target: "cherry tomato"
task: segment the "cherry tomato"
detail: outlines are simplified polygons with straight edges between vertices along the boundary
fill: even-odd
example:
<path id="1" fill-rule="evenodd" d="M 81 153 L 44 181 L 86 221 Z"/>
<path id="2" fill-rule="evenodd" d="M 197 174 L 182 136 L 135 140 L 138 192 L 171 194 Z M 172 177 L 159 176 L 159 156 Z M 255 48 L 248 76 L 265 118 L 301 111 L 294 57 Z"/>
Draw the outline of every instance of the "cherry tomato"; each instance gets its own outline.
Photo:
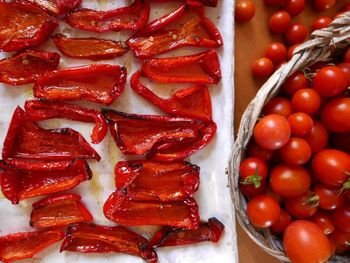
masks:
<path id="1" fill-rule="evenodd" d="M 313 5 L 316 10 L 320 11 L 324 11 L 332 7 L 336 2 L 336 0 L 313 0 Z"/>
<path id="2" fill-rule="evenodd" d="M 314 223 L 304 220 L 296 220 L 289 225 L 285 231 L 283 238 L 283 245 L 286 253 L 292 262 L 300 263 L 321 262 L 326 262 L 331 255 L 331 251 L 330 244 L 327 237 L 319 227 Z"/>
<path id="3" fill-rule="evenodd" d="M 324 28 L 328 27 L 328 26 L 332 21 L 332 19 L 326 16 L 321 16 L 323 17 L 319 17 L 315 20 L 314 21 L 312 25 L 312 31 L 318 30 Z"/>
<path id="4" fill-rule="evenodd" d="M 349 47 L 344 56 L 344 62 L 350 63 L 350 49 Z"/>
<path id="5" fill-rule="evenodd" d="M 265 3 L 271 5 L 280 5 L 284 3 L 286 1 L 284 0 L 264 0 Z"/>
<path id="6" fill-rule="evenodd" d="M 280 216 L 280 207 L 277 201 L 273 198 L 267 195 L 258 195 L 253 198 L 248 202 L 247 207 L 247 214 L 250 221 L 254 226 L 261 228 L 266 228 L 272 226 L 276 222 L 277 222 Z"/>
<path id="7" fill-rule="evenodd" d="M 273 72 L 274 71 L 274 67 L 272 62 L 270 59 L 266 58 L 260 58 L 253 63 L 252 68 L 252 72 L 254 77 L 257 78 L 266 78 L 270 76 Z"/>
<path id="8" fill-rule="evenodd" d="M 336 253 L 343 253 L 346 251 L 350 251 L 350 246 L 349 248 L 350 240 L 350 233 L 346 232 L 336 228 L 332 234 L 330 235 L 330 239 L 334 241 L 336 248 Z"/>
<path id="9" fill-rule="evenodd" d="M 314 188 L 314 193 L 318 195 L 319 197 L 319 207 L 325 210 L 333 210 L 340 207 L 344 204 L 344 196 L 339 193 L 339 188 L 332 186 L 331 186 L 324 184 L 317 184 Z"/>
<path id="10" fill-rule="evenodd" d="M 309 114 L 309 115 L 314 113 L 317 112 L 320 107 L 321 103 L 321 99 L 319 95 L 315 90 L 308 88 L 306 89 L 301 89 L 295 92 L 292 98 L 292 105 L 294 110 L 298 112 L 303 112 Z"/>
<path id="11" fill-rule="evenodd" d="M 332 221 L 332 220 L 331 216 L 322 211 L 319 211 L 309 219 L 316 224 L 323 230 L 324 234 L 328 235 L 332 233 L 334 231 L 335 227 Z"/>
<path id="12" fill-rule="evenodd" d="M 287 79 L 283 86 L 283 89 L 287 94 L 292 95 L 297 91 L 303 89 L 307 89 L 308 87 L 308 81 L 305 76 L 301 71 L 297 71 L 297 72 L 293 74 L 289 77 Z"/>
<path id="13" fill-rule="evenodd" d="M 300 219 L 306 219 L 311 217 L 317 212 L 318 208 L 318 203 L 319 197 L 316 195 L 309 193 L 304 194 L 304 195 L 296 197 L 286 198 L 284 202 L 285 207 L 289 214 L 294 217 Z"/>
<path id="14" fill-rule="evenodd" d="M 291 222 L 292 221 L 290 215 L 283 209 L 281 209 L 280 216 L 277 222 L 274 223 L 270 228 L 273 232 L 278 233 L 283 233 L 288 226 Z"/>
<path id="15" fill-rule="evenodd" d="M 294 50 L 301 44 L 294 44 L 288 48 L 287 53 L 287 59 L 288 61 L 291 60 L 294 54 Z M 309 86 L 304 87 L 306 88 Z"/>
<path id="16" fill-rule="evenodd" d="M 289 116 L 293 113 L 293 111 L 291 103 L 288 99 L 281 97 L 276 97 L 274 98 L 273 98 L 267 102 L 262 110 L 262 114 L 266 116 L 267 115 L 272 114 L 276 114 L 281 115 L 287 118 Z"/>
<path id="17" fill-rule="evenodd" d="M 288 121 L 291 127 L 291 131 L 292 135 L 299 136 L 304 136 L 310 134 L 311 131 L 313 127 L 313 121 L 311 117 L 307 114 L 305 113 L 299 112 L 293 114 L 288 117 Z"/>
<path id="18" fill-rule="evenodd" d="M 332 218 L 334 223 L 336 227 L 345 232 L 350 233 L 350 205 L 345 205 L 347 206 L 343 206 L 335 210 L 332 214 Z"/>
<path id="19" fill-rule="evenodd" d="M 346 152 L 349 154 L 350 152 L 350 133 L 333 133 L 331 136 L 331 143 L 332 147 L 338 150 Z"/>
<path id="20" fill-rule="evenodd" d="M 241 0 L 236 4 L 235 13 L 235 20 L 238 22 L 247 22 L 249 21 L 254 17 L 255 13 L 255 6 L 253 2 L 249 0 Z"/>
<path id="21" fill-rule="evenodd" d="M 295 23 L 291 24 L 285 33 L 285 37 L 287 42 L 291 45 L 303 42 L 308 36 L 308 31 L 306 27 L 302 24 L 298 23 Z"/>
<path id="22" fill-rule="evenodd" d="M 254 185 L 249 185 L 239 184 L 239 187 L 243 195 L 248 198 L 251 198 L 258 195 L 264 194 L 266 190 L 266 182 L 262 182 L 260 186 L 256 188 Z"/>
<path id="23" fill-rule="evenodd" d="M 300 166 L 296 166 L 285 164 L 281 164 L 276 166 L 271 170 L 270 175 L 270 185 L 273 191 L 279 195 L 283 197 L 296 197 L 301 195 L 307 192 L 310 186 L 311 182 L 310 175 L 308 171 L 304 168 Z"/>
<path id="24" fill-rule="evenodd" d="M 327 146 L 328 142 L 328 133 L 326 129 L 321 122 L 317 121 L 313 121 L 313 126 L 310 133 L 303 138 L 307 141 L 311 148 L 312 153 L 316 153 L 322 150 Z"/>
<path id="25" fill-rule="evenodd" d="M 344 183 L 349 180 L 350 176 L 346 173 L 350 171 L 350 159 L 349 155 L 344 152 L 338 150 L 332 149 L 326 149 L 317 153 L 313 158 L 312 163 L 312 167 L 316 177 L 321 181 L 326 184 L 334 186 L 340 186 Z"/>
<path id="26" fill-rule="evenodd" d="M 291 137 L 287 144 L 283 146 L 280 150 L 280 153 L 284 161 L 289 164 L 294 165 L 302 165 L 309 161 L 311 157 L 311 148 L 305 140 L 301 138 L 295 137 Z"/>
<path id="27" fill-rule="evenodd" d="M 286 118 L 282 116 L 274 114 L 270 114 L 262 118 L 256 125 L 254 129 L 254 138 L 256 143 L 260 146 L 266 149 L 273 150 L 279 149 L 285 145 L 288 141 L 290 137 L 291 132 L 289 124 Z"/>
<path id="28" fill-rule="evenodd" d="M 328 97 L 332 97 L 337 95 L 343 92 L 347 87 L 347 81 L 346 76 L 342 70 L 336 66 L 327 66 L 318 71 L 313 79 L 313 87 L 321 96 Z"/>
<path id="29" fill-rule="evenodd" d="M 323 108 L 321 114 L 321 119 L 323 123 L 328 130 L 332 132 L 336 132 L 341 133 L 350 132 L 350 98 L 344 97 L 340 97 L 330 100 Z"/>
<path id="30" fill-rule="evenodd" d="M 273 155 L 273 151 L 271 150 L 265 149 L 256 144 L 254 141 L 251 141 L 248 145 L 247 151 L 247 155 L 250 157 L 255 157 L 261 160 L 266 162 L 270 160 L 271 159 Z"/>
<path id="31" fill-rule="evenodd" d="M 273 42 L 268 45 L 268 46 L 265 53 L 265 57 L 269 58 L 275 65 L 277 65 L 285 61 L 286 57 L 287 50 L 284 44 L 280 42 Z"/>
<path id="32" fill-rule="evenodd" d="M 283 33 L 287 31 L 290 25 L 291 19 L 291 17 L 288 12 L 284 11 L 278 11 L 271 15 L 268 23 L 269 25 L 270 30 L 275 33 Z"/>
<path id="33" fill-rule="evenodd" d="M 284 5 L 284 10 L 285 10 L 292 16 L 296 16 L 298 15 L 304 10 L 305 6 L 305 0 L 287 0 L 285 6 Z"/>
<path id="34" fill-rule="evenodd" d="M 347 86 L 350 86 L 350 63 L 340 63 L 342 64 L 338 64 L 337 67 L 338 67 L 342 70 L 346 77 L 347 81 Z"/>

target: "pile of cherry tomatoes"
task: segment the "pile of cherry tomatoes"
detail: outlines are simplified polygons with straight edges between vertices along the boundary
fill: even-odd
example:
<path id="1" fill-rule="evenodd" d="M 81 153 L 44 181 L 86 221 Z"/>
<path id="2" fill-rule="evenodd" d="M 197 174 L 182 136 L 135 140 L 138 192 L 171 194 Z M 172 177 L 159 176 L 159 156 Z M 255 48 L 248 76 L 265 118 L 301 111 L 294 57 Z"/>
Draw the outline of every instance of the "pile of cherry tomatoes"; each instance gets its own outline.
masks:
<path id="1" fill-rule="evenodd" d="M 333 254 L 350 255 L 350 99 L 349 95 L 350 79 L 350 48 L 341 57 L 337 64 L 317 63 L 309 68 L 295 73 L 288 78 L 282 89 L 281 94 L 267 102 L 262 111 L 262 116 L 255 126 L 253 136 L 247 148 L 246 157 L 240 165 L 240 190 L 248 200 L 247 209 L 247 214 L 251 223 L 258 228 L 268 228 L 277 235 L 282 235 L 285 252 L 292 262 L 303 263 L 324 262 Z"/>

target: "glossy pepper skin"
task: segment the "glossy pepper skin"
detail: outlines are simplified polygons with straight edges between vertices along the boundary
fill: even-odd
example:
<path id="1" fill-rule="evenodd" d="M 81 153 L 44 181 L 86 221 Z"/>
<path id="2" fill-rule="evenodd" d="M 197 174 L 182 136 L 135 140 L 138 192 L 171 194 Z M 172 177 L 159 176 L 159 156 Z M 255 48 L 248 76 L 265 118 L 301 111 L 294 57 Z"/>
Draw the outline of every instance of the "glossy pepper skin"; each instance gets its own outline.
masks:
<path id="1" fill-rule="evenodd" d="M 0 4 L 0 51 L 10 52 L 13 51 L 18 51 L 33 46 L 41 44 L 47 40 L 58 24 L 58 20 L 55 18 L 49 15 L 43 10 L 34 5 L 27 2 L 19 1 L 21 2 L 7 2 L 1 1 Z"/>
<path id="2" fill-rule="evenodd" d="M 60 34 L 56 34 L 53 38 L 54 43 L 60 52 L 67 56 L 74 58 L 96 60 L 111 59 L 122 55 L 128 52 L 129 48 L 124 41 L 115 41 L 96 38 L 69 38 Z"/>
<path id="3" fill-rule="evenodd" d="M 90 122 L 95 123 L 91 136 L 92 142 L 96 144 L 101 142 L 105 138 L 108 128 L 107 122 L 102 115 L 102 113 L 94 109 L 90 109 L 75 105 L 58 102 L 54 102 L 42 100 L 30 100 L 25 102 L 25 109 L 31 120 L 35 122 L 38 121 L 55 118 L 62 118 L 85 122 Z"/>
<path id="4" fill-rule="evenodd" d="M 161 109 L 165 112 L 171 115 L 183 117 L 188 117 L 208 121 L 212 119 L 212 110 L 211 99 L 209 91 L 206 86 L 200 85 L 182 89 L 172 94 L 170 98 L 165 99 L 156 95 L 156 94 L 141 83 L 140 77 L 142 76 L 142 72 L 138 71 L 131 77 L 130 84 L 133 90 L 139 95 L 143 97 Z"/>
<path id="5" fill-rule="evenodd" d="M 79 7 L 82 1 L 83 0 L 19 0 L 29 2 L 36 5 L 53 15 L 60 16 L 64 15 L 68 12 L 72 11 Z"/>
<path id="6" fill-rule="evenodd" d="M 66 21 L 69 25 L 78 29 L 93 32 L 99 32 L 97 33 L 112 31 L 119 31 L 124 30 L 133 31 L 137 31 L 143 28 L 148 22 L 150 14 L 150 4 L 141 0 L 135 0 L 134 3 L 129 6 L 106 11 L 99 11 L 88 9 L 83 9 L 77 10 L 71 13 L 66 17 Z"/>
<path id="7" fill-rule="evenodd" d="M 45 73 L 49 71 L 56 70 L 60 60 L 59 54 L 45 51 L 28 50 L 21 53 L 17 54 L 10 58 L 0 60 L 0 82 L 2 82 L 11 85 L 20 85 L 25 84 L 32 83 L 39 77 Z"/>
<path id="8" fill-rule="evenodd" d="M 219 242 L 224 231 L 224 225 L 217 219 L 215 217 L 208 219 L 208 222 L 201 222 L 198 229 L 194 230 L 181 229 L 168 227 L 164 227 L 155 233 L 150 242 L 153 247 L 179 246 L 194 244 L 202 242 L 209 241 L 215 243 Z"/>
<path id="9" fill-rule="evenodd" d="M 47 162 L 45 161 L 25 161 L 21 160 L 8 163 L 0 162 L 0 179 L 1 189 L 4 196 L 14 204 L 18 204 L 20 200 L 22 200 L 38 196 L 55 193 L 70 189 L 78 185 L 82 182 L 91 179 L 92 173 L 86 161 L 82 159 L 77 159 L 72 161 Z"/>
<path id="10" fill-rule="evenodd" d="M 141 155 L 148 154 L 148 158 L 158 161 L 165 161 L 169 162 L 182 160 L 206 146 L 211 140 L 215 134 L 216 130 L 216 124 L 211 121 L 206 122 L 196 119 L 173 117 L 150 115 L 146 115 L 128 114 L 107 109 L 103 109 L 102 112 L 106 119 L 110 128 L 111 134 L 120 150 L 125 154 Z"/>
<path id="11" fill-rule="evenodd" d="M 0 261 L 6 263 L 13 262 L 13 261 L 31 258 L 36 254 L 45 249 L 51 245 L 63 239 L 64 237 L 64 231 L 57 229 L 49 230 L 27 232 L 22 232 L 8 235 L 0 237 Z"/>
<path id="12" fill-rule="evenodd" d="M 168 202 L 152 201 L 140 201 L 132 200 L 127 194 L 122 191 L 115 191 L 107 200 L 104 205 L 103 209 L 105 217 L 111 221 L 121 225 L 128 226 L 153 225 L 171 226 L 179 228 L 196 229 L 199 227 L 199 217 L 198 206 L 196 202 L 193 198 L 189 198 L 183 201 Z"/>
<path id="13" fill-rule="evenodd" d="M 69 224 L 84 222 L 90 222 L 93 220 L 93 216 L 91 214 L 84 205 L 80 202 L 81 198 L 78 194 L 62 194 L 60 195 L 47 197 L 37 202 L 32 205 L 33 209 L 30 216 L 30 224 L 32 227 L 39 228 L 58 227 L 65 226 Z"/>
<path id="14" fill-rule="evenodd" d="M 115 181 L 117 190 L 121 190 L 126 191 L 128 196 L 133 200 L 146 201 L 161 201 L 165 202 L 170 201 L 181 201 L 193 196 L 198 189 L 199 185 L 199 174 L 200 168 L 187 162 L 180 162 L 166 163 L 143 160 L 137 161 L 121 161 L 116 164 L 115 169 Z"/>
<path id="15" fill-rule="evenodd" d="M 32 159 L 52 161 L 65 160 L 72 160 L 78 158 L 93 158 L 100 161 L 100 157 L 97 153 L 78 132 L 68 128 L 63 128 L 50 130 L 46 130 L 41 128 L 32 122 L 28 114 L 19 107 L 17 107 L 13 115 L 3 146 L 2 157 L 4 160 L 9 159 Z"/>
<path id="16" fill-rule="evenodd" d="M 86 100 L 107 105 L 110 105 L 115 99 L 119 97 L 124 90 L 127 75 L 126 68 L 117 65 L 99 64 L 92 64 L 92 65 L 60 69 L 48 73 L 44 75 L 37 80 L 33 89 L 35 98 L 44 98 L 48 100 L 64 100 L 73 101 Z"/>
<path id="17" fill-rule="evenodd" d="M 220 64 L 218 56 L 215 50 L 210 50 L 210 51 L 199 53 L 194 55 L 186 56 L 162 58 L 156 58 L 144 60 L 142 66 L 142 72 L 147 77 L 158 82 L 167 83 L 183 83 L 206 84 L 217 84 L 221 78 Z"/>
<path id="18" fill-rule="evenodd" d="M 69 226 L 67 230 L 66 237 L 61 247 L 60 251 L 67 251 L 83 253 L 124 253 L 138 256 L 150 263 L 157 263 L 157 255 L 156 253 L 149 244 L 148 240 L 141 236 L 121 226 L 112 227 L 83 223 L 79 224 L 74 224 Z"/>
<path id="19" fill-rule="evenodd" d="M 202 6 L 192 8 L 184 4 L 173 12 L 151 22 L 142 30 L 138 32 L 127 41 L 130 48 L 138 58 L 149 58 L 184 46 L 196 47 L 215 48 L 221 46 L 223 42 L 220 32 L 210 20 L 204 16 Z"/>

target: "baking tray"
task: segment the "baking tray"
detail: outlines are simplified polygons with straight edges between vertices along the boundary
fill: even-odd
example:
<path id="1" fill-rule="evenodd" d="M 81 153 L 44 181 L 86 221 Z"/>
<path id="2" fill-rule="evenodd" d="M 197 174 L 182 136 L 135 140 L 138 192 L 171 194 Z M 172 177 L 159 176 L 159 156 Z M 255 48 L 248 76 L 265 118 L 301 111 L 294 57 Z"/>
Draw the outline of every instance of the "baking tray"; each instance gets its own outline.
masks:
<path id="1" fill-rule="evenodd" d="M 217 133 L 212 142 L 203 149 L 192 156 L 187 160 L 201 167 L 200 187 L 195 197 L 199 204 L 201 219 L 205 220 L 214 216 L 224 223 L 226 228 L 223 238 L 218 244 L 204 243 L 188 246 L 157 249 L 160 263 L 217 263 L 233 263 L 238 262 L 237 255 L 235 217 L 227 182 L 226 170 L 233 140 L 233 107 L 234 97 L 233 74 L 233 46 L 234 0 L 220 0 L 217 8 L 205 7 L 206 15 L 218 26 L 224 40 L 224 46 L 218 49 L 221 64 L 222 78 L 220 84 L 208 86 L 212 97 L 213 117 L 218 126 Z M 67 192 L 79 193 L 84 203 L 94 216 L 94 224 L 114 225 L 104 218 L 102 210 L 103 203 L 115 189 L 114 180 L 114 165 L 120 160 L 125 159 L 108 133 L 102 144 L 93 146 L 103 159 L 99 162 L 89 161 L 93 174 L 92 179 Z M 109 108 L 131 113 L 148 114 L 146 113 L 165 115 L 151 104 L 133 92 L 129 85 L 130 74 L 136 71 L 141 66 L 131 51 L 121 57 L 111 60 L 96 62 L 103 63 L 125 65 L 128 71 L 128 80 L 124 93 Z M 79 262 L 89 263 L 98 262 L 102 263 L 113 262 L 144 262 L 137 257 L 121 254 L 84 254 L 69 252 L 58 253 L 60 243 L 50 247 L 33 258 L 22 262 L 74 263 Z M 32 203 L 41 198 L 35 198 L 23 201 L 18 205 L 13 205 L 0 194 L 0 235 L 22 231 L 32 231 L 28 224 Z M 32 98 L 32 85 L 12 87 L 0 83 L 0 151 L 4 140 L 13 111 L 18 105 L 23 107 L 25 100 Z M 126 40 L 131 33 L 118 32 L 97 34 L 75 30 L 62 22 L 55 32 L 74 37 L 87 37 L 92 36 L 116 40 Z M 39 123 L 42 127 L 47 128 L 70 127 L 78 131 L 90 142 L 90 133 L 93 125 L 72 121 L 55 119 Z M 83 7 L 105 10 L 121 6 L 129 5 L 133 1 L 109 1 L 83 0 Z M 151 14 L 151 20 L 176 9 L 181 3 L 152 3 Z M 166 96 L 185 85 L 158 85 L 148 82 L 157 93 Z M 62 55 L 60 67 L 91 64 L 90 60 L 79 60 L 66 57 Z M 183 48 L 179 50 L 162 56 L 186 55 L 200 52 L 205 49 L 191 48 Z M 134 227 L 133 230 L 147 237 L 154 231 L 154 227 Z M 51 40 L 40 47 L 45 50 L 57 52 Z M 75 103 L 97 109 L 102 105 L 86 102 Z M 0 53 L 0 59 L 13 54 Z"/>

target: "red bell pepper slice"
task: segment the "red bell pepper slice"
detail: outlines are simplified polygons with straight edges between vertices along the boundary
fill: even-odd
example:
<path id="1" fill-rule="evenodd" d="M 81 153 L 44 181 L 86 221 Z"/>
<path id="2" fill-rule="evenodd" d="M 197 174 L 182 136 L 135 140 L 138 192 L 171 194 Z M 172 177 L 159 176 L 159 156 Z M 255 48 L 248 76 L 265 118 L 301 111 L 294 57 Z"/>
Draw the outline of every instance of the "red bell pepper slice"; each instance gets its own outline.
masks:
<path id="1" fill-rule="evenodd" d="M 61 69 L 50 72 L 39 78 L 36 82 L 34 88 L 34 96 L 38 98 L 44 98 L 50 100 L 71 100 L 69 101 L 87 100 L 98 103 L 102 103 L 109 105 L 117 98 L 119 97 L 124 90 L 127 75 L 126 68 L 117 65 L 99 64 L 92 64 L 92 65 Z"/>
<path id="2" fill-rule="evenodd" d="M 172 94 L 170 98 L 166 99 L 162 98 L 158 96 L 144 85 L 141 83 L 140 78 L 142 76 L 142 72 L 138 70 L 132 77 L 130 81 L 131 86 L 134 91 L 139 95 L 145 98 L 158 107 L 167 113 L 175 116 L 188 117 L 192 118 L 205 120 L 207 121 L 212 119 L 212 114 L 211 99 L 209 91 L 207 87 L 202 85 L 182 89 Z"/>
<path id="3" fill-rule="evenodd" d="M 73 194 L 63 194 L 61 195 L 45 198 L 37 202 L 32 205 L 33 209 L 30 216 L 30 225 L 33 227 L 38 228 L 59 227 L 74 223 L 86 222 L 90 222 L 94 219 L 85 206 L 80 202 L 81 198 L 79 195 Z"/>
<path id="4" fill-rule="evenodd" d="M 57 229 L 53 230 L 49 230 L 28 232 L 23 232 L 12 234 L 0 237 L 0 260 L 5 263 L 13 262 L 13 261 L 31 258 L 36 254 L 45 249 L 51 245 L 63 239 L 64 237 L 64 231 Z"/>
<path id="5" fill-rule="evenodd" d="M 106 11 L 99 11 L 88 9 L 83 9 L 77 10 L 73 12 L 66 17 L 66 22 L 73 27 L 86 31 L 97 32 L 117 31 L 124 30 L 133 31 L 137 31 L 143 28 L 147 23 L 149 19 L 150 13 L 150 4 L 141 0 L 135 0 L 134 3 L 129 6 Z"/>
<path id="6" fill-rule="evenodd" d="M 148 240 L 141 236 L 121 226 L 116 226 L 112 227 L 83 223 L 71 225 L 68 227 L 66 237 L 61 247 L 60 251 L 68 251 L 84 253 L 124 253 L 138 256 L 150 263 L 157 263 L 157 255 L 156 253 L 149 244 Z"/>
<path id="7" fill-rule="evenodd" d="M 0 163 L 0 177 L 1 189 L 5 197 L 14 204 L 18 204 L 19 200 L 22 200 L 34 197 L 58 192 L 70 189 L 78 185 L 82 182 L 91 179 L 92 175 L 91 171 L 85 160 L 81 159 L 77 159 L 72 161 L 53 162 L 51 165 L 50 162 L 37 161 L 32 164 L 28 161 L 20 161 L 20 167 L 15 167 L 4 162 Z M 9 162 L 12 164 L 16 164 L 18 162 Z"/>
<path id="8" fill-rule="evenodd" d="M 72 11 L 79 7 L 82 1 L 82 0 L 23 0 L 25 1 L 29 2 L 38 6 L 51 14 L 56 15 L 56 16 L 63 15 L 70 11 Z M 20 1 L 24 1 L 22 0 L 20 0 Z"/>
<path id="9" fill-rule="evenodd" d="M 22 53 L 15 55 L 11 58 L 0 60 L 0 81 L 10 85 L 20 85 L 25 84 L 32 83 L 39 77 L 45 73 L 49 71 L 55 70 L 59 64 L 60 58 L 59 54 L 50 52 L 29 50 Z"/>
<path id="10" fill-rule="evenodd" d="M 136 56 L 140 58 L 149 58 L 156 55 L 185 46 L 198 47 L 215 48 L 222 45 L 223 41 L 219 31 L 211 21 L 203 15 L 203 7 L 191 8 L 185 4 L 180 7 L 180 8 L 169 14 L 150 22 L 145 28 L 129 39 L 127 43 Z"/>
<path id="11" fill-rule="evenodd" d="M 21 50 L 31 46 L 38 45 L 46 41 L 57 26 L 59 21 L 55 18 L 50 16 L 43 10 L 30 3 L 20 2 L 7 2 L 1 1 L 0 4 L 0 50 L 8 52 Z"/>
<path id="12" fill-rule="evenodd" d="M 56 46 L 61 52 L 67 56 L 75 58 L 95 60 L 111 59 L 122 55 L 126 53 L 129 49 L 127 45 L 124 41 L 120 41 L 116 42 L 115 41 L 96 38 L 69 38 L 63 35 L 59 34 L 53 37 L 53 40 Z"/>
<path id="13" fill-rule="evenodd" d="M 194 193 L 198 190 L 199 184 L 199 174 L 200 168 L 187 162 L 181 162 L 165 163 L 142 160 L 143 161 L 121 161 L 116 164 L 115 169 L 115 181 L 117 190 L 121 190 L 126 191 L 128 196 L 133 200 L 146 201 L 161 201 L 165 202 L 170 201 L 181 201 L 193 196 Z"/>
<path id="14" fill-rule="evenodd" d="M 105 137 L 108 129 L 108 125 L 101 112 L 93 109 L 88 109 L 80 106 L 69 104 L 39 100 L 31 100 L 25 102 L 25 109 L 29 116 L 32 121 L 38 121 L 55 118 L 64 118 L 78 121 L 95 123 L 91 136 L 92 142 L 96 144 L 101 142 Z"/>
<path id="15" fill-rule="evenodd" d="M 162 225 L 190 229 L 197 229 L 199 226 L 199 217 L 198 206 L 196 202 L 193 198 L 189 198 L 183 201 L 170 202 L 150 201 L 140 201 L 132 200 L 127 194 L 122 191 L 115 191 L 107 200 L 104 205 L 103 209 L 105 217 L 111 221 L 121 225 L 129 226 L 152 225 Z"/>
<path id="16" fill-rule="evenodd" d="M 147 77 L 158 82 L 169 83 L 186 83 L 207 84 L 218 83 L 221 78 L 220 62 L 217 54 L 215 50 L 210 50 L 210 51 L 199 53 L 194 55 L 186 56 L 163 58 L 156 58 L 145 60 L 142 66 L 142 71 L 146 77 Z"/>
<path id="17" fill-rule="evenodd" d="M 2 154 L 2 159 L 29 159 L 50 160 L 54 161 L 61 160 L 72 160 L 76 158 L 93 158 L 97 160 L 101 160 L 98 154 L 86 141 L 79 133 L 69 128 L 65 128 L 50 130 L 42 129 L 31 121 L 27 113 L 18 106 L 14 113 L 6 136 L 4 142 Z"/>
<path id="18" fill-rule="evenodd" d="M 209 143 L 215 134 L 216 130 L 216 124 L 212 121 L 205 122 L 197 119 L 149 115 L 128 114 L 107 109 L 104 109 L 102 112 L 109 124 L 111 133 L 117 145 L 124 154 L 134 154 L 139 155 L 148 154 L 149 158 L 159 161 L 177 161 L 182 160 L 201 149 Z"/>
<path id="19" fill-rule="evenodd" d="M 214 217 L 208 220 L 208 222 L 201 222 L 198 229 L 194 230 L 183 229 L 179 229 L 168 227 L 164 227 L 155 233 L 150 242 L 153 247 L 179 246 L 194 244 L 202 242 L 209 241 L 215 243 L 219 242 L 224 231 L 224 225 L 217 219 Z"/>

